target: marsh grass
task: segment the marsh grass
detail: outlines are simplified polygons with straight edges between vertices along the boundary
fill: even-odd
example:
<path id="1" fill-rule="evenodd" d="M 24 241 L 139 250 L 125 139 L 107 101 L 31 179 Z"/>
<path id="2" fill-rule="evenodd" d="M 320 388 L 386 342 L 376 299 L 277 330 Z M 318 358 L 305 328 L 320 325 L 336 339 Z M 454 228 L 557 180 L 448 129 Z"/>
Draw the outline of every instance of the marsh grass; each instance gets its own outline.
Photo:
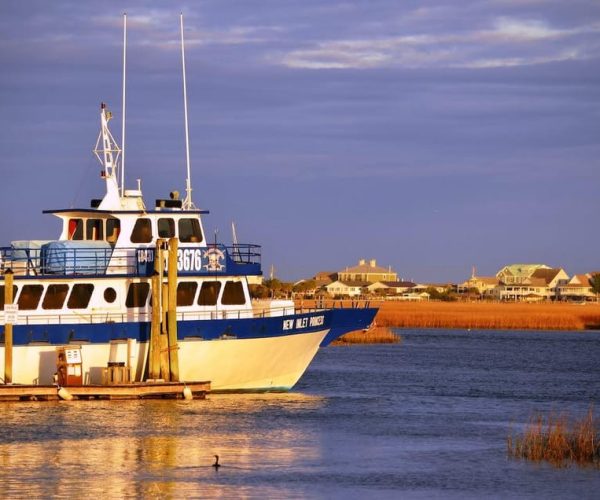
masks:
<path id="1" fill-rule="evenodd" d="M 380 308 L 375 320 L 378 326 L 402 328 L 436 328 L 518 330 L 575 330 L 600 329 L 600 303 L 589 303 L 582 305 L 556 302 L 534 303 L 488 302 L 442 302 L 438 301 L 416 302 L 384 301 L 369 301 L 369 304 Z M 343 301 L 327 300 L 321 306 L 326 307 L 338 306 L 351 307 L 355 303 L 349 300 Z M 298 302 L 305 307 L 315 307 L 315 301 Z"/>
<path id="2" fill-rule="evenodd" d="M 546 461 L 558 467 L 563 467 L 572 464 L 600 466 L 600 432 L 594 421 L 593 411 L 591 407 L 586 416 L 579 420 L 572 421 L 565 415 L 550 415 L 545 422 L 541 415 L 534 416 L 522 436 L 514 436 L 510 433 L 507 439 L 507 447 L 508 455 L 514 458 L 524 459 L 537 462 Z"/>
<path id="3" fill-rule="evenodd" d="M 382 303 L 376 319 L 378 325 L 392 327 L 417 328 L 453 328 L 476 329 L 517 329 L 540 330 L 580 330 L 596 328 L 600 325 L 600 305 L 594 304 L 579 305 L 558 303 L 530 304 L 524 303 L 487 303 L 483 302 L 461 303 L 431 302 L 409 303 L 388 302 Z"/>
<path id="4" fill-rule="evenodd" d="M 349 332 L 332 343 L 335 345 L 362 344 L 381 344 L 398 343 L 401 341 L 401 337 L 393 332 L 389 327 L 375 327 L 365 331 L 359 331 Z"/>

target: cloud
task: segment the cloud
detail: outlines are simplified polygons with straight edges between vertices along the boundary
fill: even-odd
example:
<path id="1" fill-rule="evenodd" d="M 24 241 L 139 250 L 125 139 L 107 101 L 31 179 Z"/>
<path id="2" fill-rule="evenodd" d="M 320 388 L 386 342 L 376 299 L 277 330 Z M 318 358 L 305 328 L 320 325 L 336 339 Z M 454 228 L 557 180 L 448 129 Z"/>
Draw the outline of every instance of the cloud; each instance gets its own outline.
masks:
<path id="1" fill-rule="evenodd" d="M 568 60 L 580 60 L 600 56 L 600 48 L 597 44 L 580 40 L 586 36 L 596 36 L 600 31 L 600 23 L 564 29 L 556 28 L 541 20 L 528 20 L 499 17 L 492 22 L 491 28 L 452 33 L 431 34 L 423 33 L 405 36 L 396 36 L 333 40 L 317 42 L 307 48 L 295 49 L 271 60 L 290 68 L 325 69 L 364 69 L 386 67 L 428 68 L 435 67 L 476 68 L 529 65 Z M 580 47 L 586 44 L 586 51 Z"/>

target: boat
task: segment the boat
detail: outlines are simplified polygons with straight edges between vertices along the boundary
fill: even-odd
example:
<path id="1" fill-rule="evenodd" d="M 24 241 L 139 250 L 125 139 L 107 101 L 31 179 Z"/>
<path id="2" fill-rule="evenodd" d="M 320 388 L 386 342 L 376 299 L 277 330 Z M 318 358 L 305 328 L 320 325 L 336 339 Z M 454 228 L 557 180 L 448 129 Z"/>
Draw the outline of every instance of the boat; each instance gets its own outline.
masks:
<path id="1" fill-rule="evenodd" d="M 249 280 L 262 276 L 260 245 L 207 241 L 202 218 L 210 212 L 196 208 L 191 199 L 182 17 L 181 26 L 186 128 L 187 175 L 185 199 L 175 190 L 149 208 L 144 200 L 139 180 L 135 189 L 124 189 L 124 116 L 121 150 L 110 131 L 111 112 L 103 102 L 100 107 L 100 131 L 94 151 L 102 166 L 100 175 L 107 189 L 102 199 L 93 199 L 88 207 L 43 211 L 60 219 L 63 227 L 56 240 L 13 241 L 0 249 L 0 270 L 4 279 L 13 283 L 13 294 L 0 285 L 1 326 L 0 363 L 11 358 L 10 380 L 4 382 L 43 385 L 57 383 L 57 353 L 72 349 L 77 351 L 81 384 L 106 384 L 106 372 L 112 366 L 127 366 L 127 381 L 142 382 L 148 380 L 210 381 L 212 391 L 286 391 L 294 387 L 320 348 L 348 331 L 364 329 L 371 323 L 377 310 L 370 307 L 297 309 L 291 300 L 254 301 L 250 294 Z M 6 352 L 8 325 L 12 325 L 10 356 Z"/>

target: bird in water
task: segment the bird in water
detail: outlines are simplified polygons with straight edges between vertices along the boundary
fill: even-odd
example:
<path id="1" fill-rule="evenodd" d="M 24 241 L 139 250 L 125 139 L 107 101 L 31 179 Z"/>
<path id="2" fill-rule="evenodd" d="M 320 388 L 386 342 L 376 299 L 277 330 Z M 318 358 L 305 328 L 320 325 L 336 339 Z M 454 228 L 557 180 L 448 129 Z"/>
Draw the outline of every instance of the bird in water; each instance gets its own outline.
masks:
<path id="1" fill-rule="evenodd" d="M 218 470 L 221 465 L 219 463 L 219 455 L 214 455 L 215 459 L 214 465 L 213 463 L 212 466 L 213 468 L 214 466 L 215 470 Z"/>

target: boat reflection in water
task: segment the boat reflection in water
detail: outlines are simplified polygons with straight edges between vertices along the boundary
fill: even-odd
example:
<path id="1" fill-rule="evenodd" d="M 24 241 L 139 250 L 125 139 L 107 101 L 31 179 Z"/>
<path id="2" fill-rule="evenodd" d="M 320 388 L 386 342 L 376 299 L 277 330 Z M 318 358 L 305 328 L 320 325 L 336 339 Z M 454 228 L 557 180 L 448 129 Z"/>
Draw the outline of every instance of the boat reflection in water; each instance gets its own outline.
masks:
<path id="1" fill-rule="evenodd" d="M 307 462 L 320 462 L 320 448 L 317 433 L 293 425 L 294 415 L 319 410 L 326 403 L 324 398 L 293 393 L 275 394 L 211 395 L 208 400 L 187 402 L 159 401 L 130 401 L 116 404 L 109 402 L 93 402 L 75 405 L 24 403 L 6 405 L 0 423 L 12 442 L 0 442 L 0 482 L 3 496 L 10 498 L 26 495 L 36 497 L 60 496 L 139 497 L 160 495 L 169 497 L 196 496 L 257 496 L 280 497 L 290 493 L 282 485 L 270 486 L 263 476 L 283 471 L 301 471 Z M 219 455 L 222 466 L 218 472 L 212 466 L 214 455 Z M 276 425 L 278 419 L 286 425 Z"/>

